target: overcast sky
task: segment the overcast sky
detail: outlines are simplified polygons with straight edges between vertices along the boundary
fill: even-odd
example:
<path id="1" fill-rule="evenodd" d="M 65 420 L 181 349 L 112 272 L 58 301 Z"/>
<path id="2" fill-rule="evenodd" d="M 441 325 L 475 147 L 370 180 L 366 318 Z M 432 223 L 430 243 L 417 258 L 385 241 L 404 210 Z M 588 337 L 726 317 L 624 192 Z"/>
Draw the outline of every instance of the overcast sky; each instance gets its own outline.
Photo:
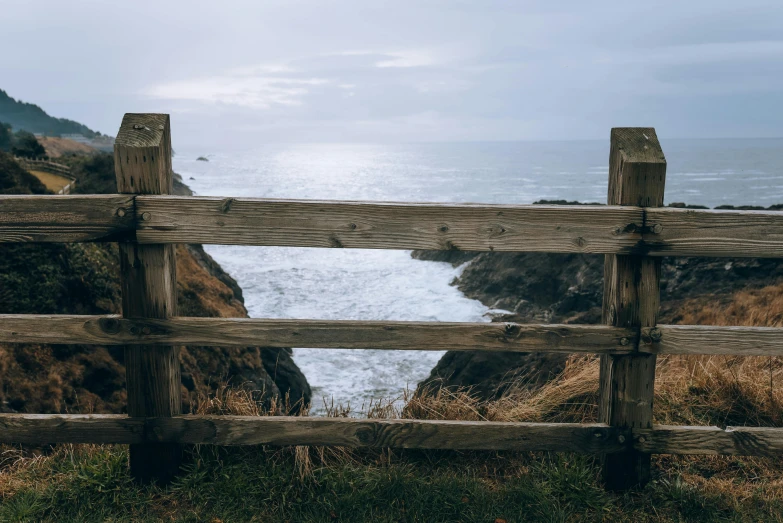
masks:
<path id="1" fill-rule="evenodd" d="M 607 138 L 611 126 L 653 126 L 665 137 L 783 137 L 783 0 L 572 1 L 418 0 L 351 0 L 157 1 L 0 0 L 0 33 L 4 44 L 0 59 L 0 86 L 14 97 L 39 104 L 51 114 L 77 120 L 105 133 L 114 135 L 124 112 L 169 112 L 172 116 L 175 145 L 228 144 L 250 145 L 270 141 L 433 141 Z"/>

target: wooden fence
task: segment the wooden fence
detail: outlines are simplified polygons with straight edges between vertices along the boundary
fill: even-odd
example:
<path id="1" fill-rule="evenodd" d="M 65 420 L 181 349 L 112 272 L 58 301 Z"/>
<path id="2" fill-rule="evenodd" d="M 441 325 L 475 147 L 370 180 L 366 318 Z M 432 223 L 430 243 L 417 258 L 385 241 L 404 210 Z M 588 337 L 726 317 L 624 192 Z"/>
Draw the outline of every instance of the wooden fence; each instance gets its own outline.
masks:
<path id="1" fill-rule="evenodd" d="M 70 182 L 64 186 L 56 193 L 60 195 L 68 195 L 76 184 L 76 178 L 72 176 L 70 167 L 44 159 L 36 159 L 21 157 L 13 157 L 24 169 L 31 171 L 40 171 L 57 175 L 64 178 L 68 179 Z"/>
<path id="2" fill-rule="evenodd" d="M 119 194 L 84 196 L 0 196 L 0 242 L 119 242 L 123 316 L 0 315 L 0 342 L 125 345 L 129 415 L 64 415 L 0 414 L 0 442 L 34 444 L 67 442 L 130 444 L 130 472 L 139 479 L 169 480 L 178 470 L 182 444 L 385 446 L 407 448 L 586 452 L 603 455 L 606 486 L 622 490 L 648 481 L 652 453 L 763 455 L 783 452 L 783 428 L 659 426 L 652 424 L 655 361 L 658 354 L 783 355 L 783 328 L 677 326 L 657 324 L 661 256 L 783 257 L 783 213 L 759 211 L 721 211 L 662 208 L 666 165 L 654 128 L 612 129 L 608 206 L 572 206 L 385 203 L 170 196 L 172 181 L 169 116 L 156 114 L 126 114 L 119 131 L 114 154 Z M 175 243 L 205 243 L 320 247 L 605 253 L 604 325 L 573 325 L 194 318 L 176 316 Z M 396 349 L 409 350 L 559 351 L 601 354 L 600 423 L 581 424 L 523 423 L 181 415 L 178 345 L 195 345 Z"/>

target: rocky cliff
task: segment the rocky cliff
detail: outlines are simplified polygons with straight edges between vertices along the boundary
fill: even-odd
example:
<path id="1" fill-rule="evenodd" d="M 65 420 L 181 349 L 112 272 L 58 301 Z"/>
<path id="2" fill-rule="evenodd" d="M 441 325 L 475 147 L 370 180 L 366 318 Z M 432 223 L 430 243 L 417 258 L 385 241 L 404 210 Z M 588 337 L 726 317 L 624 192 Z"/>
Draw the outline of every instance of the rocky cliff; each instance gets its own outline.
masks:
<path id="1" fill-rule="evenodd" d="M 451 262 L 455 265 L 470 262 L 454 283 L 467 297 L 477 299 L 489 307 L 508 311 L 495 317 L 494 321 L 513 321 L 523 323 L 600 323 L 603 291 L 603 256 L 583 254 L 507 253 L 490 252 L 472 253 L 445 251 L 414 251 L 413 256 L 419 259 Z M 679 323 L 687 302 L 689 309 L 702 304 L 727 304 L 738 290 L 758 288 L 783 282 L 783 259 L 672 258 L 664 258 L 662 265 L 660 323 Z M 420 387 L 471 386 L 481 397 L 495 397 L 502 394 L 512 381 L 537 385 L 560 372 L 567 356 L 558 354 L 456 352 L 450 351 L 443 357 Z M 768 210 L 780 210 L 780 206 L 772 206 Z"/>
<path id="2" fill-rule="evenodd" d="M 125 378 L 122 347 L 63 345 L 55 346 L 0 344 L 0 411 L 39 412 L 122 412 L 125 407 Z M 116 244 L 7 244 L 0 251 L 0 313 L 102 314 L 119 313 L 118 252 Z M 186 412 L 198 396 L 207 394 L 226 382 L 256 391 L 260 400 L 289 395 L 291 403 L 310 401 L 310 386 L 292 359 L 290 350 L 259 347 L 183 347 L 180 356 L 182 367 L 182 394 Z M 240 287 L 199 245 L 179 245 L 177 249 L 178 304 L 181 315 L 209 317 L 247 317 Z M 113 169 L 110 155 L 73 160 L 80 192 L 115 192 Z M 0 192 L 20 194 L 43 193 L 39 181 L 22 170 L 9 156 L 0 153 Z M 188 192 L 179 181 L 176 185 L 180 194 Z"/>

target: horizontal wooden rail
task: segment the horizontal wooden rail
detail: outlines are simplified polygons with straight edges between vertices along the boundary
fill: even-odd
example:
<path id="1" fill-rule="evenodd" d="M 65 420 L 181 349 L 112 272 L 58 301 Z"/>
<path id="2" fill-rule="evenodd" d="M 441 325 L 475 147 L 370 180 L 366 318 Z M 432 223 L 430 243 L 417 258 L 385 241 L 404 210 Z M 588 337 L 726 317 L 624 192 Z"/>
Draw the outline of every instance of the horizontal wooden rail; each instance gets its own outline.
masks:
<path id="1" fill-rule="evenodd" d="M 22 157 L 14 157 L 14 160 L 28 170 L 38 170 L 52 172 L 65 175 L 70 176 L 71 172 L 71 168 L 65 165 L 45 160 L 33 159 Z"/>
<path id="2" fill-rule="evenodd" d="M 131 238 L 135 231 L 139 243 L 188 243 L 379 249 L 428 249 L 439 250 L 638 254 L 654 256 L 783 257 L 783 212 L 767 211 L 699 210 L 686 209 L 603 206 L 493 205 L 469 204 L 324 201 L 134 195 L 43 196 L 0 195 L 0 242 L 59 242 L 114 241 Z"/>
<path id="3" fill-rule="evenodd" d="M 623 354 L 633 352 L 637 341 L 635 330 L 601 325 L 379 321 L 176 317 L 168 319 L 126 319 L 112 315 L 0 315 L 0 342 L 11 343 L 117 345 L 170 344 L 204 346 L 255 346 L 278 347 L 413 350 L 476 350 L 522 352 L 547 352 Z M 745 356 L 783 356 L 783 328 L 674 325 L 659 325 L 643 329 L 639 352 L 655 354 L 707 354 Z"/>
<path id="4" fill-rule="evenodd" d="M 0 442 L 31 444 L 58 443 L 101 443 L 134 444 L 147 442 L 226 445 L 325 445 L 359 447 L 386 447 L 420 449 L 559 451 L 590 453 L 618 452 L 626 448 L 618 439 L 618 430 L 601 424 L 520 423 L 416 420 L 375 420 L 339 418 L 229 416 L 177 416 L 165 418 L 130 418 L 119 415 L 72 415 L 0 414 Z"/>
<path id="5" fill-rule="evenodd" d="M 637 250 L 641 236 L 635 229 L 642 224 L 642 210 L 638 208 L 602 206 L 490 205 L 433 203 L 400 203 L 287 200 L 233 198 L 140 196 L 136 199 L 138 216 L 142 217 L 137 234 L 139 243 L 212 243 L 244 245 L 379 249 L 416 249 L 482 251 L 535 251 L 542 252 L 629 253 Z"/>
<path id="6" fill-rule="evenodd" d="M 311 445 L 424 449 L 545 451 L 589 453 L 613 453 L 630 449 L 657 454 L 714 454 L 768 456 L 783 453 L 783 428 L 718 427 L 668 426 L 657 425 L 650 429 L 624 430 L 602 424 L 491 422 L 413 420 L 377 420 L 336 418 L 229 416 L 203 416 L 181 415 L 163 418 L 133 418 L 117 415 L 0 414 L 0 443 L 43 444 L 66 443 L 120 444 L 165 443 L 230 445 Z"/>
<path id="7" fill-rule="evenodd" d="M 17 242 L 65 242 L 116 241 L 134 230 L 134 197 L 130 195 L 44 196 L 9 195 L 0 195 L 0 243 Z"/>
<path id="8" fill-rule="evenodd" d="M 243 346 L 318 348 L 427 350 L 483 350 L 529 352 L 540 351 L 606 353 L 630 352 L 635 348 L 636 335 L 634 330 L 598 325 L 542 325 L 534 324 L 325 320 L 288 320 L 266 319 L 177 317 L 166 319 L 124 319 L 117 316 L 0 315 L 0 342 L 59 344 L 131 345 L 137 344 Z"/>
<path id="9" fill-rule="evenodd" d="M 690 454 L 768 456 L 783 454 L 783 428 L 753 427 L 728 427 L 724 430 L 717 427 L 703 426 L 655 426 L 651 429 L 633 429 L 633 447 L 640 451 L 657 454 Z"/>
<path id="10" fill-rule="evenodd" d="M 655 354 L 703 354 L 745 356 L 783 356 L 783 328 L 765 327 L 721 326 L 665 325 L 658 325 L 653 329 L 643 329 L 640 351 Z"/>
<path id="11" fill-rule="evenodd" d="M 649 250 L 648 254 L 656 256 L 694 256 L 751 258 L 783 258 L 783 212 L 769 211 L 723 210 L 699 210 L 675 208 L 647 208 L 645 212 L 648 233 L 644 235 L 644 244 Z"/>

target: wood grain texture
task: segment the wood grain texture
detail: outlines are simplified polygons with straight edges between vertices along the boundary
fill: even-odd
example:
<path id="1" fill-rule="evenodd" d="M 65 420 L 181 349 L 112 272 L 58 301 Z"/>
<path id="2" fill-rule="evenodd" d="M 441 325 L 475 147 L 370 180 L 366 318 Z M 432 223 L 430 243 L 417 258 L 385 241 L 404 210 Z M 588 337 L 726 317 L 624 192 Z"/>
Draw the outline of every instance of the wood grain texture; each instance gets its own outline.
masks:
<path id="1" fill-rule="evenodd" d="M 783 428 L 728 427 L 724 430 L 717 427 L 691 426 L 663 426 L 657 425 L 650 429 L 634 430 L 634 447 L 641 452 L 663 454 L 700 454 L 723 455 L 773 456 L 783 453 Z"/>
<path id="2" fill-rule="evenodd" d="M 0 443 L 37 445 L 57 443 L 142 444 L 287 445 L 311 445 L 361 447 L 385 447 L 419 449 L 552 451 L 587 453 L 618 453 L 626 451 L 629 439 L 634 450 L 644 453 L 773 456 L 783 453 L 783 428 L 716 427 L 656 425 L 650 428 L 625 431 L 599 423 L 587 424 L 522 423 L 412 420 L 375 420 L 340 418 L 226 416 L 179 416 L 155 418 L 134 418 L 118 415 L 4 414 L 0 414 Z"/>
<path id="3" fill-rule="evenodd" d="M 583 252 L 587 253 L 632 252 L 640 247 L 641 234 L 637 230 L 643 219 L 641 209 L 591 206 L 497 205 L 347 202 L 196 197 L 141 197 L 136 200 L 139 215 L 149 217 L 138 224 L 137 236 L 140 243 L 188 243 L 376 249 L 417 249 L 483 251 Z"/>
<path id="4" fill-rule="evenodd" d="M 783 328 L 763 327 L 670 325 L 658 325 L 653 329 L 643 329 L 640 351 L 652 354 L 704 354 L 742 356 L 783 356 Z"/>
<path id="5" fill-rule="evenodd" d="M 125 114 L 115 142 L 114 153 L 115 173 L 119 192 L 137 194 L 168 194 L 172 192 L 171 142 L 169 115 L 153 114 Z M 135 243 L 120 243 L 120 277 L 122 293 L 122 311 L 125 318 L 163 319 L 176 315 L 176 266 L 174 245 L 139 245 Z M 134 417 L 151 416 L 173 416 L 181 413 L 181 383 L 178 347 L 169 345 L 126 345 L 124 352 L 129 415 Z M 131 475 L 143 482 L 154 480 L 165 483 L 171 480 L 178 471 L 182 453 L 182 447 L 172 444 L 131 445 L 130 454 Z M 135 219 L 143 218 L 136 207 Z"/>
<path id="6" fill-rule="evenodd" d="M 550 352 L 620 353 L 633 351 L 636 343 L 634 330 L 600 325 L 550 325 L 540 324 L 415 322 L 334 320 L 284 320 L 274 319 L 174 317 L 166 319 L 126 319 L 115 316 L 0 315 L 0 342 L 55 344 L 140 345 L 163 344 L 207 346 L 253 346 L 276 347 L 417 350 L 482 350 L 532 352 Z"/>
<path id="7" fill-rule="evenodd" d="M 432 249 L 607 253 L 664 256 L 783 257 L 783 213 L 771 211 L 747 211 L 601 206 L 530 206 L 447 204 L 418 204 L 370 202 L 334 202 L 162 196 L 139 196 L 139 212 L 134 215 L 134 196 L 125 195 L 54 196 L 48 195 L 0 195 L 0 242 L 57 242 L 122 241 L 132 236 L 137 226 L 140 243 L 188 242 L 321 247 Z M 127 185 L 142 183 L 128 178 Z"/>
<path id="8" fill-rule="evenodd" d="M 68 415 L 46 414 L 15 414 L 1 413 L 0 418 L 0 443 L 35 445 L 62 443 L 88 443 L 139 444 L 146 441 L 144 418 L 130 418 L 124 415 L 84 415 L 72 414 Z"/>
<path id="9" fill-rule="evenodd" d="M 165 196 L 139 196 L 140 211 L 134 215 L 134 196 L 123 195 L 54 196 L 50 195 L 0 195 L 0 243 L 40 242 L 124 241 L 138 226 L 140 243 L 191 242 L 318 247 L 434 249 L 607 253 L 655 256 L 698 256 L 772 258 L 783 257 L 783 213 L 772 211 L 745 211 L 603 206 L 528 206 L 452 204 L 399 204 L 376 202 L 325 202 L 301 200 L 267 200 Z M 206 211 L 204 217 L 191 214 Z"/>
<path id="10" fill-rule="evenodd" d="M 85 443 L 122 443 L 141 444 L 146 442 L 190 444 L 241 445 L 312 445 L 362 447 L 383 447 L 421 449 L 559 451 L 587 453 L 620 451 L 625 447 L 618 440 L 617 430 L 601 424 L 572 424 L 405 420 L 373 420 L 346 418 L 270 417 L 242 416 L 180 416 L 142 419 L 111 415 L 50 415 L 0 414 L 0 442 L 34 444 L 74 442 Z"/>
<path id="11" fill-rule="evenodd" d="M 27 242 L 65 242 L 118 241 L 123 239 L 135 229 L 133 196 L 121 195 L 58 196 L 50 195 L 0 195 L 0 243 Z"/>
<path id="12" fill-rule="evenodd" d="M 663 206 L 666 166 L 666 162 L 654 128 L 614 128 L 611 134 L 609 167 L 608 204 L 636 206 L 646 208 Z M 653 354 L 601 355 L 599 421 L 624 429 L 651 428 L 656 359 Z M 660 260 L 636 255 L 611 255 L 605 257 L 603 319 L 604 323 L 618 327 L 637 329 L 655 326 L 659 307 Z M 603 467 L 604 482 L 610 490 L 623 490 L 646 484 L 650 478 L 650 455 L 630 449 L 625 453 L 605 456 Z M 648 223 L 643 221 L 644 231 Z"/>
<path id="13" fill-rule="evenodd" d="M 173 193 L 173 178 L 172 173 L 170 120 L 168 114 L 140 114 L 126 113 L 122 122 L 115 141 L 114 152 L 114 161 L 118 192 L 128 194 L 167 195 Z"/>
<path id="14" fill-rule="evenodd" d="M 648 232 L 657 225 L 659 233 L 647 232 L 644 236 L 645 246 L 651 256 L 687 256 L 783 258 L 783 212 L 768 211 L 697 210 L 693 209 L 663 208 L 647 210 Z"/>

